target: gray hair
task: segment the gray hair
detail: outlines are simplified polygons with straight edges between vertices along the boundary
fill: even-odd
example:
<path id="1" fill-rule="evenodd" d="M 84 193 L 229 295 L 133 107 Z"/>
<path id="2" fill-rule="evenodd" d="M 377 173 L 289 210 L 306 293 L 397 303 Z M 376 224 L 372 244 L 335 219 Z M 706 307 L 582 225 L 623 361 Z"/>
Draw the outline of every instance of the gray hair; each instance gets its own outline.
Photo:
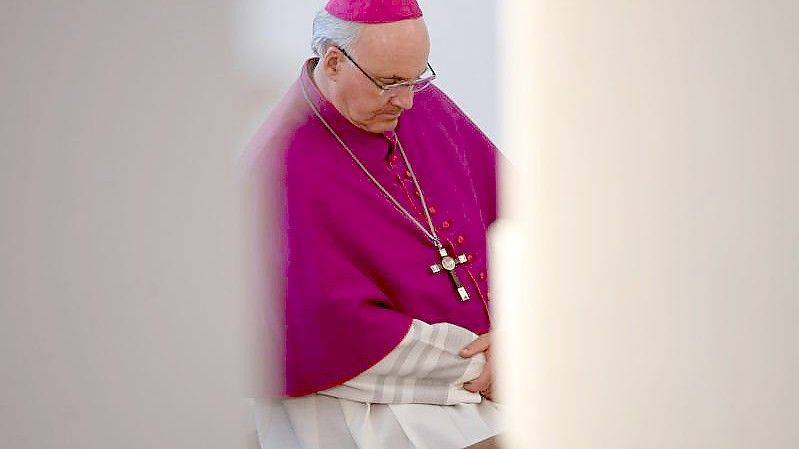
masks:
<path id="1" fill-rule="evenodd" d="M 347 53 L 351 54 L 355 53 L 353 47 L 363 25 L 356 22 L 351 22 L 340 19 L 328 13 L 325 9 L 321 9 L 316 15 L 313 21 L 313 32 L 311 44 L 311 48 L 317 56 L 323 57 L 328 48 L 332 46 L 338 46 L 344 49 Z"/>

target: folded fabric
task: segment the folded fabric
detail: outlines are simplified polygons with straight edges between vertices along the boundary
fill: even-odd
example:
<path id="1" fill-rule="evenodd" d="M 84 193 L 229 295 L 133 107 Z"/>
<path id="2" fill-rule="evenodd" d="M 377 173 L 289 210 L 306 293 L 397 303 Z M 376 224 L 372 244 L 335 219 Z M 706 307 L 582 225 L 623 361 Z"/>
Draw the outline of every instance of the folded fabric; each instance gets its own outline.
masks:
<path id="1" fill-rule="evenodd" d="M 479 376 L 486 362 L 483 353 L 467 359 L 460 357 L 459 351 L 478 336 L 466 329 L 449 323 L 430 324 L 414 319 L 410 329 L 399 345 L 377 364 L 344 384 L 315 394 L 295 398 L 254 401 L 254 411 L 261 449 L 373 449 L 459 449 L 496 435 L 503 430 L 500 405 L 464 389 L 462 384 Z"/>
<path id="2" fill-rule="evenodd" d="M 428 324 L 415 318 L 409 331 L 400 344 L 378 363 L 363 373 L 339 386 L 319 392 L 323 395 L 369 403 L 417 403 L 447 405 L 463 403 L 479 403 L 482 396 L 464 389 L 462 384 L 478 377 L 485 364 L 485 356 L 481 353 L 469 358 L 462 358 L 458 352 L 478 336 L 467 329 L 448 323 Z"/>

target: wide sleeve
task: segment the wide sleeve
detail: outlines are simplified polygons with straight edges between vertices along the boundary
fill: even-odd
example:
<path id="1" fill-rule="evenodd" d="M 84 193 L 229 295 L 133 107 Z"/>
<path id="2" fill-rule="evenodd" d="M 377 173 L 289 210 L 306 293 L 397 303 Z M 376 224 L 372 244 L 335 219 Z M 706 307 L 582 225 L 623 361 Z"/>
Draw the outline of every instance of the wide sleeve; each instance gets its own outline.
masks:
<path id="1" fill-rule="evenodd" d="M 429 324 L 414 318 L 410 330 L 397 347 L 378 363 L 358 376 L 336 387 L 319 392 L 324 395 L 366 403 L 416 403 L 446 405 L 481 402 L 481 395 L 463 389 L 463 384 L 478 377 L 486 362 L 484 354 L 480 353 L 470 358 L 462 358 L 458 352 L 478 336 L 467 329 L 448 323 Z"/>
<path id="2" fill-rule="evenodd" d="M 300 160 L 286 159 L 285 188 L 283 206 L 285 246 L 284 260 L 285 284 L 282 290 L 285 307 L 285 393 L 290 396 L 303 396 L 344 383 L 373 366 L 399 344 L 409 330 L 412 318 L 389 308 L 385 294 L 370 275 L 368 264 L 361 260 L 353 249 L 356 242 L 347 241 L 349 234 L 335 232 L 349 225 L 346 207 L 336 203 L 336 186 L 319 182 L 319 172 Z"/>

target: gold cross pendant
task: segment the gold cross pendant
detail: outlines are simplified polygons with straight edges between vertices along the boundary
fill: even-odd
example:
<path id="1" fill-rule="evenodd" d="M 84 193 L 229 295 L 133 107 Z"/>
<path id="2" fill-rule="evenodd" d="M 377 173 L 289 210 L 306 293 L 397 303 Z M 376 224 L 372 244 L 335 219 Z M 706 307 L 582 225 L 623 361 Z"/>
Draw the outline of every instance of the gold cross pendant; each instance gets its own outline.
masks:
<path id="1" fill-rule="evenodd" d="M 441 259 L 441 263 L 432 265 L 430 267 L 431 271 L 435 274 L 446 270 L 449 274 L 462 302 L 469 299 L 469 295 L 468 293 L 461 283 L 454 270 L 455 270 L 456 266 L 467 262 L 467 257 L 463 254 L 454 258 L 448 254 L 447 249 L 442 247 L 438 248 Z"/>

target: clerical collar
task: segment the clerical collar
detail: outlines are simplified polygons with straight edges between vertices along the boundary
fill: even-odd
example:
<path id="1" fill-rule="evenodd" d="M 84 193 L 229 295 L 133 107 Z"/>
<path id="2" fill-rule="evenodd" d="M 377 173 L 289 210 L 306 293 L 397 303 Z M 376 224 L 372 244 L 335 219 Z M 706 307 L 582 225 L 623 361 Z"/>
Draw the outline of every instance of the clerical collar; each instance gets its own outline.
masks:
<path id="1" fill-rule="evenodd" d="M 317 56 L 306 61 L 303 67 L 300 81 L 305 85 L 309 98 L 319 112 L 332 127 L 340 137 L 355 145 L 365 144 L 370 145 L 377 145 L 386 152 L 379 155 L 386 158 L 393 150 L 397 139 L 395 131 L 388 131 L 384 133 L 375 133 L 369 132 L 355 125 L 340 113 L 332 103 L 324 97 L 312 79 L 314 69 L 319 60 Z M 387 141 L 391 145 L 386 145 Z"/>

